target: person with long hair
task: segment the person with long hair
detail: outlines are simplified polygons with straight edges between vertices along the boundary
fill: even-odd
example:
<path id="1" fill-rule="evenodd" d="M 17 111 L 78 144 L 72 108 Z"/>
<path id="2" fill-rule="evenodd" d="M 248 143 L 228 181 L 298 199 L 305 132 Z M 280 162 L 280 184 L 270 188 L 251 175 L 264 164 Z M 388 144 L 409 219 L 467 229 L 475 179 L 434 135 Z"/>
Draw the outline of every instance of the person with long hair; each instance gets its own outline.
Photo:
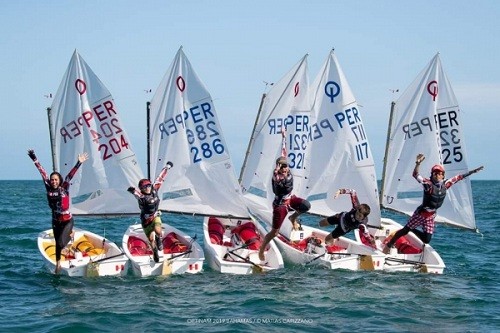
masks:
<path id="1" fill-rule="evenodd" d="M 69 192 L 70 182 L 83 162 L 88 159 L 88 153 L 79 154 L 78 159 L 75 165 L 66 176 L 63 181 L 62 175 L 58 172 L 54 171 L 49 176 L 38 160 L 33 149 L 29 149 L 27 154 L 32 160 L 40 173 L 46 189 L 48 204 L 52 213 L 52 226 L 55 242 L 55 253 L 56 263 L 55 274 L 59 273 L 61 266 L 60 262 L 62 250 L 64 249 L 71 239 L 73 230 L 74 222 L 72 214 L 69 210 L 70 206 L 70 196 Z"/>

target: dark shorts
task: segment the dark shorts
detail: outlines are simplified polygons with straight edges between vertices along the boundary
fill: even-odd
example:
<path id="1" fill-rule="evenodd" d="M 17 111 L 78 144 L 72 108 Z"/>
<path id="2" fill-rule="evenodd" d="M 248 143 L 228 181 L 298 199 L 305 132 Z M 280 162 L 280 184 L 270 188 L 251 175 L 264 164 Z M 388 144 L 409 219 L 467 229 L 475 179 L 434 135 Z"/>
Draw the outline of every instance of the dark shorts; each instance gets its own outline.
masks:
<path id="1" fill-rule="evenodd" d="M 327 217 L 327 222 L 331 225 L 336 225 L 336 227 L 330 234 L 332 238 L 338 238 L 347 234 L 347 232 L 343 230 L 340 224 L 342 213 L 339 213 L 332 216 Z"/>

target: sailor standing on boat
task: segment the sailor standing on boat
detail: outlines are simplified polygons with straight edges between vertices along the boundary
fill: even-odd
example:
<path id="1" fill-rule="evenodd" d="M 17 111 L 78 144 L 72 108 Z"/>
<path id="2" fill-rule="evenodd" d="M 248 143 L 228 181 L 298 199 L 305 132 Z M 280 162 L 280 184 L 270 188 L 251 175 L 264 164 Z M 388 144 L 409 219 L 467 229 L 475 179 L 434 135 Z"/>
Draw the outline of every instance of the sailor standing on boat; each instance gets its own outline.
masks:
<path id="1" fill-rule="evenodd" d="M 138 184 L 138 190 L 134 187 L 129 187 L 127 191 L 133 194 L 138 201 L 139 207 L 141 211 L 140 217 L 143 230 L 150 242 L 153 252 L 153 257 L 155 262 L 159 262 L 159 251 L 163 251 L 162 238 L 162 224 L 159 209 L 160 199 L 157 191 L 162 185 L 168 171 L 174 164 L 170 162 L 161 170 L 153 185 L 149 179 L 141 179 Z"/>
<path id="2" fill-rule="evenodd" d="M 259 259 L 264 262 L 265 258 L 264 251 L 273 238 L 277 236 L 283 222 L 289 211 L 294 210 L 294 213 L 289 218 L 294 230 L 298 230 L 301 224 L 297 222 L 298 216 L 308 211 L 311 206 L 309 202 L 292 194 L 293 186 L 293 176 L 289 168 L 288 162 L 286 158 L 286 146 L 285 133 L 283 130 L 282 135 L 282 156 L 277 159 L 275 168 L 273 172 L 272 182 L 272 186 L 275 197 L 273 203 L 272 229 L 265 237 L 259 250 Z"/>
<path id="3" fill-rule="evenodd" d="M 70 201 L 69 188 L 71 179 L 73 178 L 81 164 L 88 159 L 88 153 L 79 154 L 77 163 L 70 171 L 63 181 L 61 173 L 53 171 L 48 178 L 47 173 L 38 160 L 33 149 L 29 149 L 27 154 L 32 160 L 40 173 L 44 182 L 47 193 L 48 204 L 52 212 L 52 226 L 55 242 L 55 253 L 56 263 L 55 274 L 59 273 L 61 266 L 60 261 L 62 249 L 68 244 L 72 236 L 74 221 L 71 212 L 69 211 Z"/>
<path id="4" fill-rule="evenodd" d="M 396 232 L 390 241 L 386 245 L 383 252 L 388 254 L 398 239 L 411 231 L 421 239 L 424 244 L 429 244 L 434 231 L 436 211 L 443 204 L 446 194 L 447 189 L 457 182 L 485 168 L 481 166 L 464 174 L 455 176 L 449 179 L 444 180 L 445 172 L 444 167 L 439 164 L 434 165 L 431 170 L 431 178 L 423 178 L 419 173 L 419 166 L 425 158 L 423 154 L 417 154 L 415 165 L 413 172 L 413 176 L 417 181 L 423 185 L 424 190 L 422 203 L 415 211 L 405 226 Z M 415 229 L 422 226 L 423 231 Z"/>

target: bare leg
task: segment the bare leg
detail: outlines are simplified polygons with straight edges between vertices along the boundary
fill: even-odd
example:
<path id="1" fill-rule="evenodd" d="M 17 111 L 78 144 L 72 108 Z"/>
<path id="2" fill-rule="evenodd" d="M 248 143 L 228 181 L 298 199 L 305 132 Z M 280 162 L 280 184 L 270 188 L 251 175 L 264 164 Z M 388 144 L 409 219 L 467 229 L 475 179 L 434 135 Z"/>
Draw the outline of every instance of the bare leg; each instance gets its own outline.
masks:
<path id="1" fill-rule="evenodd" d="M 330 225 L 328 222 L 326 218 L 322 218 L 324 219 L 320 220 L 319 225 L 321 227 L 326 227 Z"/>
<path id="2" fill-rule="evenodd" d="M 264 238 L 264 239 L 259 250 L 259 258 L 262 262 L 263 261 L 265 260 L 265 256 L 264 253 L 267 246 L 271 241 L 272 239 L 278 235 L 279 231 L 279 229 L 275 229 L 273 228 Z"/>
<path id="3" fill-rule="evenodd" d="M 149 235 L 149 240 L 151 245 L 153 249 L 156 247 L 155 240 L 155 231 L 152 231 Z"/>
<path id="4" fill-rule="evenodd" d="M 325 238 L 325 244 L 328 245 L 333 245 L 335 240 L 336 239 L 332 237 L 331 234 L 328 234 Z"/>
<path id="5" fill-rule="evenodd" d="M 158 248 L 156 244 L 155 238 L 156 234 L 155 231 L 152 231 L 149 236 L 150 243 L 153 251 L 153 258 L 155 262 L 159 262 L 159 259 Z"/>
<path id="6" fill-rule="evenodd" d="M 384 255 L 385 254 L 389 254 L 390 252 L 390 248 L 394 246 L 398 239 L 406 235 L 411 230 L 406 226 L 396 232 L 392 238 L 386 245 L 383 250 Z"/>
<path id="7" fill-rule="evenodd" d="M 60 272 L 61 268 L 61 266 L 60 261 L 57 261 L 56 263 L 55 274 L 58 274 Z"/>
<path id="8" fill-rule="evenodd" d="M 289 220 L 290 220 L 293 226 L 293 230 L 300 230 L 301 224 L 296 221 L 298 217 L 301 213 L 300 213 L 296 211 L 291 215 L 289 216 Z"/>
<path id="9" fill-rule="evenodd" d="M 159 251 L 161 251 L 163 250 L 162 237 L 162 230 L 161 225 L 157 225 L 159 224 L 155 225 L 155 230 L 156 244 Z"/>

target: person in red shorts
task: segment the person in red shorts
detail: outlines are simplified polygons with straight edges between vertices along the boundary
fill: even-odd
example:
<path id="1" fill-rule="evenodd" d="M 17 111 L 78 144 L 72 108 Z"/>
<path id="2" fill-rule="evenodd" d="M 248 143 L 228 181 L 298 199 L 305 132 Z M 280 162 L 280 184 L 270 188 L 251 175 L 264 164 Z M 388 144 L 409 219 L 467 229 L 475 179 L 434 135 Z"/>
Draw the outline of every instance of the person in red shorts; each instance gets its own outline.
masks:
<path id="1" fill-rule="evenodd" d="M 285 132 L 282 132 L 283 139 L 282 146 L 282 155 L 276 161 L 276 165 L 273 172 L 272 183 L 273 192 L 275 196 L 273 203 L 272 228 L 270 232 L 266 234 L 259 250 L 259 259 L 264 262 L 265 258 L 264 253 L 268 244 L 270 243 L 273 238 L 277 236 L 283 222 L 289 211 L 295 211 L 289 218 L 294 230 L 299 229 L 300 225 L 297 221 L 298 216 L 308 211 L 311 206 L 309 202 L 292 194 L 293 186 L 293 176 L 289 168 L 288 162 L 286 158 L 286 149 Z"/>

